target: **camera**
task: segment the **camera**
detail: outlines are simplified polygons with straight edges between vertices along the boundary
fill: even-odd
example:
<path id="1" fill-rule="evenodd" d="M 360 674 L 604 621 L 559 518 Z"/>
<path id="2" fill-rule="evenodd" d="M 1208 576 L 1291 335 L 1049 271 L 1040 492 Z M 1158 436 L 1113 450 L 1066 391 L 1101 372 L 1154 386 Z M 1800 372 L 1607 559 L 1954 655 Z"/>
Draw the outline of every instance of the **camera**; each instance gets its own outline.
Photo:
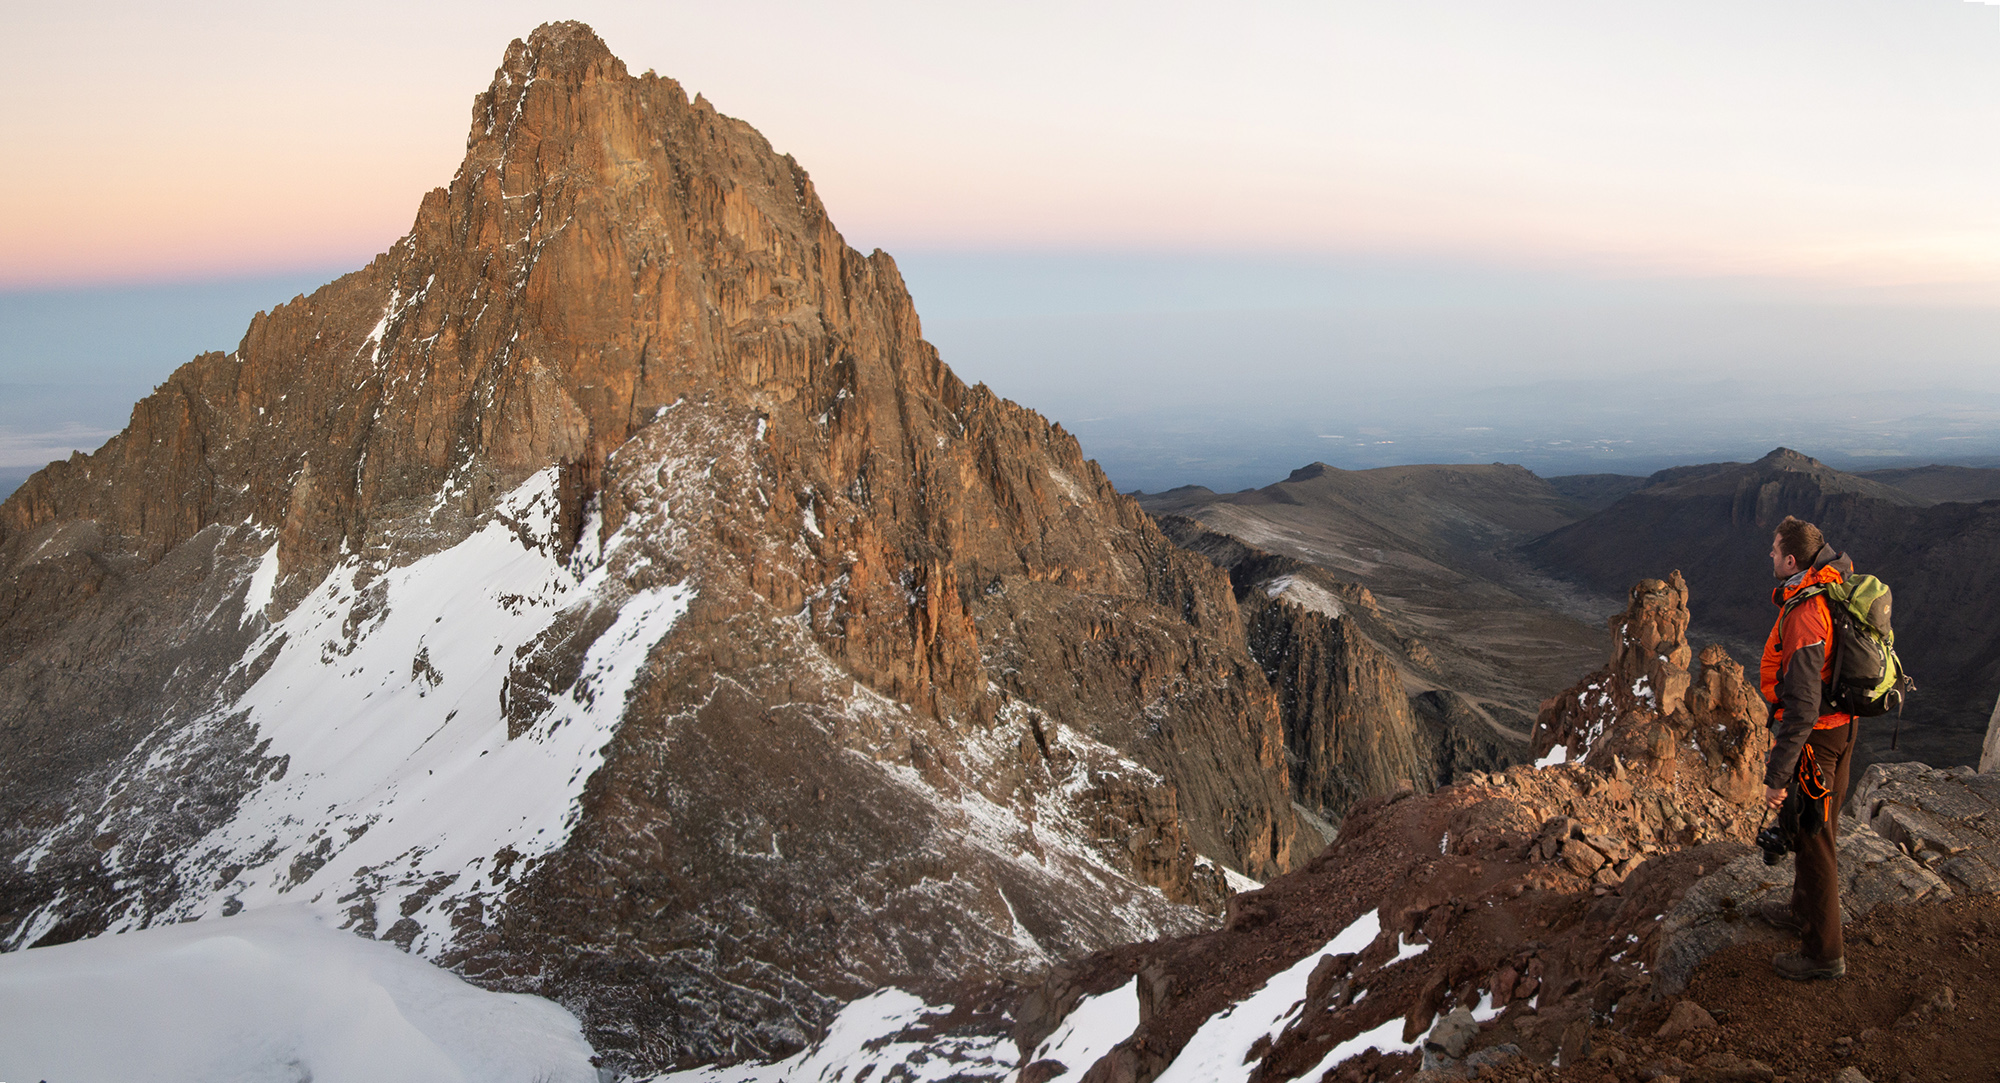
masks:
<path id="1" fill-rule="evenodd" d="M 1762 828 L 1755 837 L 1755 843 L 1763 852 L 1764 863 L 1768 866 L 1774 866 L 1788 853 L 1792 852 L 1794 848 L 1790 836 L 1777 825 L 1773 824 Z"/>

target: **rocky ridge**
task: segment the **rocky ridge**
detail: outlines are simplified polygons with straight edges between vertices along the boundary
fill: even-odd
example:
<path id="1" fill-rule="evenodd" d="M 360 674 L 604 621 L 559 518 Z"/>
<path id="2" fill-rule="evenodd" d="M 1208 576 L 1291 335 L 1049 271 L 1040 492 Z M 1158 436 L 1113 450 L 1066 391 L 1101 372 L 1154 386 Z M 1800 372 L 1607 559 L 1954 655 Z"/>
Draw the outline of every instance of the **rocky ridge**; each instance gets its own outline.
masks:
<path id="1" fill-rule="evenodd" d="M 1319 842 L 1292 803 L 1278 700 L 1252 655 L 1226 575 L 1170 543 L 1057 426 L 953 375 L 927 343 L 892 259 L 847 247 L 799 165 L 667 78 L 632 75 L 585 26 L 559 22 L 514 43 L 474 108 L 465 161 L 450 185 L 425 195 L 410 234 L 365 268 L 255 319 L 235 352 L 196 357 L 134 409 L 131 425 L 97 452 L 50 465 L 0 506 L 0 940 L 8 949 L 303 899 L 496 988 L 544 993 L 578 1012 L 607 1062 L 630 1069 L 783 1053 L 805 1044 L 842 1001 L 892 983 L 921 989 L 1022 975 L 1082 950 L 1207 926 L 1226 893 L 1223 868 L 1264 879 L 1296 866 Z"/>
<path id="2" fill-rule="evenodd" d="M 1104 1081 L 1464 1078 L 1617 1080 L 1773 1078 L 1769 1062 L 1821 1064 L 1848 1051 L 1926 1059 L 1920 1027 L 1977 1027 L 1977 1019 L 1929 1013 L 1889 1039 L 1879 1037 L 1904 1015 L 1907 982 L 1889 979 L 1856 1015 L 1879 1028 L 1820 1053 L 1744 1015 L 1709 1017 L 1689 991 L 1720 1007 L 1775 979 L 1736 969 L 1788 946 L 1778 931 L 1751 917 L 1759 901 L 1785 889 L 1790 875 L 1747 844 L 1761 820 L 1750 782 L 1769 743 L 1757 698 L 1725 651 L 1686 644 L 1688 589 L 1678 574 L 1634 586 L 1626 610 L 1612 619 L 1610 662 L 1546 704 L 1536 732 L 1543 765 L 1474 775 L 1429 795 L 1405 791 L 1352 809 L 1335 843 L 1300 870 L 1232 900 L 1224 930 L 1106 952 L 1057 968 L 1018 1008 L 1019 1079 Z M 1875 766 L 1857 782 L 1839 842 L 1848 919 L 1858 924 L 1856 959 L 1887 966 L 1900 919 L 1872 921 L 1885 904 L 1921 909 L 1966 901 L 1973 909 L 1914 918 L 1972 935 L 1998 900 L 1986 880 L 1985 824 L 1999 811 L 1991 776 L 1908 764 Z M 1104 1016 L 1129 999 L 1129 1027 L 1093 1045 L 1074 1040 L 1066 1019 Z"/>

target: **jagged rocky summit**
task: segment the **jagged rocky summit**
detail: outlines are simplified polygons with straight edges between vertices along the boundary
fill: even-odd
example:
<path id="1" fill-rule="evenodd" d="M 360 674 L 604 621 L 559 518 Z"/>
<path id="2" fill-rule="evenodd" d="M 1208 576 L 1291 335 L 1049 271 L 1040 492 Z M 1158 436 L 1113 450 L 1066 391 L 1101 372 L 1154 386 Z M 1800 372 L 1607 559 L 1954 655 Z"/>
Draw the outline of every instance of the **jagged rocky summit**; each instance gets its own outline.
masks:
<path id="1" fill-rule="evenodd" d="M 129 427 L 97 452 L 50 465 L 0 507 L 0 946 L 10 950 L 297 900 L 497 988 L 551 995 L 580 1014 L 599 1053 L 626 1069 L 790 1052 L 823 1026 L 838 1003 L 877 988 L 1020 978 L 1091 948 L 1208 928 L 1226 896 L 1223 869 L 1265 880 L 1310 857 L 1321 841 L 1293 805 L 1278 698 L 1250 653 L 1227 575 L 1170 543 L 1057 426 L 954 376 L 927 343 L 892 259 L 846 246 L 799 165 L 667 78 L 634 75 L 582 24 L 556 23 L 514 44 L 474 107 L 465 160 L 450 185 L 425 195 L 410 234 L 365 268 L 255 319 L 235 352 L 196 357 L 135 407 Z"/>

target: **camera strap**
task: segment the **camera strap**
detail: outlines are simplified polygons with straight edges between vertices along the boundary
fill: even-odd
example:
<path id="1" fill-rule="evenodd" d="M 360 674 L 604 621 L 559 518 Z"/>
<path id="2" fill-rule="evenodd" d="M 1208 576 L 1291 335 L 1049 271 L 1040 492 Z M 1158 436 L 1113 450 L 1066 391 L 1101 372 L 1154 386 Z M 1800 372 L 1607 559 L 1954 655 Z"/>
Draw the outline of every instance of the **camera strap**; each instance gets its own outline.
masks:
<path id="1" fill-rule="evenodd" d="M 1818 764 L 1812 746 L 1808 743 L 1802 747 L 1797 770 L 1798 791 L 1802 800 L 1814 802 L 1820 806 L 1822 813 L 1821 820 L 1831 824 L 1831 806 L 1827 799 L 1831 791 Z"/>

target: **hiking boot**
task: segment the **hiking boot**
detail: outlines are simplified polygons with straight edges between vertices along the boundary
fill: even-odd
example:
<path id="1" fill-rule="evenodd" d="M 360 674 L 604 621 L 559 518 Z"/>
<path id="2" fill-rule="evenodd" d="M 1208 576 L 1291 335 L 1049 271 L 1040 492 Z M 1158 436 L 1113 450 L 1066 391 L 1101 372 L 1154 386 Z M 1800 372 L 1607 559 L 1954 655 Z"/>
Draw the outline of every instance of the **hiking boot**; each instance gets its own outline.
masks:
<path id="1" fill-rule="evenodd" d="M 1846 971 L 1843 957 L 1827 962 L 1812 959 L 1799 952 L 1784 952 L 1773 957 L 1773 967 L 1780 976 L 1795 981 L 1805 981 L 1842 978 Z"/>
<path id="2" fill-rule="evenodd" d="M 1788 902 L 1768 900 L 1759 905 L 1757 909 L 1758 915 L 1767 923 L 1779 929 L 1794 932 L 1802 932 L 1802 926 Z"/>

